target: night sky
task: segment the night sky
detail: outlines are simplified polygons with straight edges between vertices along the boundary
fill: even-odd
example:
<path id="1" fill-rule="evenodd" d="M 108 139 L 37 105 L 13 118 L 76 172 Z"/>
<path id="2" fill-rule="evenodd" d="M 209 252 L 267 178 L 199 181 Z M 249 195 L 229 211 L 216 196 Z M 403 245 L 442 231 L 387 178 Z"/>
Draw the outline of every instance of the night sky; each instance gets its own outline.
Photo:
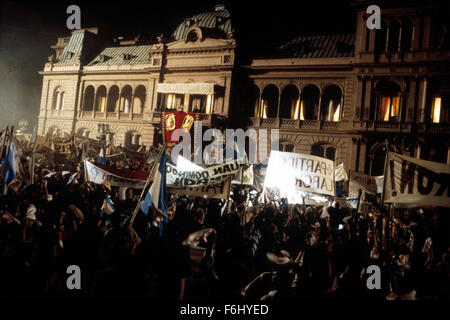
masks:
<path id="1" fill-rule="evenodd" d="M 339 33 L 355 32 L 355 16 L 347 0 L 327 1 L 242 1 L 199 0 L 179 1 L 117 1 L 105 2 L 93 1 L 25 2 L 0 2 L 0 73 L 0 128 L 13 124 L 17 126 L 18 120 L 27 119 L 30 125 L 27 131 L 31 132 L 36 122 L 40 101 L 42 78 L 37 72 L 42 69 L 48 57 L 53 51 L 49 47 L 56 43 L 57 37 L 71 35 L 66 26 L 67 13 L 66 8 L 73 3 L 81 7 L 81 28 L 98 26 L 100 31 L 109 38 L 120 36 L 131 38 L 138 34 L 153 38 L 160 34 L 170 35 L 185 18 L 201 12 L 212 11 L 217 3 L 223 3 L 230 12 L 238 43 L 239 49 L 247 53 L 257 54 L 269 48 L 277 46 L 299 35 Z"/>

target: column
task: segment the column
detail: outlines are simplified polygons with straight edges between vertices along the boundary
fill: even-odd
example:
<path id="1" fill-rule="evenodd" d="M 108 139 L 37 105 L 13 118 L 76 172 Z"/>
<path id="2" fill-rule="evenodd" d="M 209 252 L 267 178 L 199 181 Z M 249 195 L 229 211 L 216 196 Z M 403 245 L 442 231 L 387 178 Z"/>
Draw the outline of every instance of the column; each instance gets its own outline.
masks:
<path id="1" fill-rule="evenodd" d="M 405 120 L 405 122 L 413 122 L 414 110 L 414 105 L 416 97 L 416 80 L 411 78 L 410 83 L 410 88 L 409 93 L 407 97 L 407 110 Z"/>
<path id="2" fill-rule="evenodd" d="M 363 120 L 368 120 L 370 117 L 371 98 L 372 92 L 372 87 L 373 79 L 371 78 L 367 78 L 363 81 L 365 81 L 364 86 L 365 84 L 364 103 L 361 118 Z"/>
<path id="3" fill-rule="evenodd" d="M 365 138 L 361 138 L 360 141 L 360 148 L 358 168 L 358 172 L 364 173 L 367 156 L 366 157 L 367 147 L 367 141 Z M 369 173 L 370 175 L 370 170 Z"/>
<path id="4" fill-rule="evenodd" d="M 428 81 L 427 77 L 424 77 L 420 80 L 419 89 L 418 109 L 417 116 L 417 120 L 420 124 L 421 123 L 425 122 L 425 113 L 427 90 Z"/>

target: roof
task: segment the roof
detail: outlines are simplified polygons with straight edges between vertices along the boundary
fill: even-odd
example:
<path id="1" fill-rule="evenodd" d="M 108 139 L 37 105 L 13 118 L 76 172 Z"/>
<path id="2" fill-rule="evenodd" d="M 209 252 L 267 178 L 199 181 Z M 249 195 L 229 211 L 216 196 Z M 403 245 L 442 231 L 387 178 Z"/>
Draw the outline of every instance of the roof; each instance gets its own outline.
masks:
<path id="1" fill-rule="evenodd" d="M 184 39 L 186 30 L 190 27 L 186 25 L 186 21 L 190 21 L 192 26 L 196 20 L 197 22 L 197 26 L 208 29 L 215 29 L 222 32 L 224 36 L 232 31 L 231 21 L 231 17 L 228 11 L 226 9 L 198 14 L 186 19 L 178 25 L 173 34 L 174 40 L 179 40 Z M 220 18 L 221 16 L 222 22 L 217 21 L 219 16 Z"/>
<path id="2" fill-rule="evenodd" d="M 139 45 L 137 46 L 131 46 L 109 47 L 106 48 L 91 61 L 87 66 L 127 65 L 149 64 L 150 60 L 150 51 L 151 45 Z M 129 60 L 124 60 L 124 55 L 130 55 Z"/>
<path id="3" fill-rule="evenodd" d="M 354 56 L 354 52 L 355 34 L 335 34 L 333 35 L 307 36 L 300 36 L 281 46 L 280 49 L 289 55 L 294 56 L 297 58 L 327 58 L 350 57 Z"/>
<path id="4" fill-rule="evenodd" d="M 77 60 L 77 56 L 81 56 L 83 47 L 83 42 L 86 34 L 86 30 L 74 30 L 67 44 L 64 48 L 63 51 L 58 59 L 57 63 L 73 63 Z"/>

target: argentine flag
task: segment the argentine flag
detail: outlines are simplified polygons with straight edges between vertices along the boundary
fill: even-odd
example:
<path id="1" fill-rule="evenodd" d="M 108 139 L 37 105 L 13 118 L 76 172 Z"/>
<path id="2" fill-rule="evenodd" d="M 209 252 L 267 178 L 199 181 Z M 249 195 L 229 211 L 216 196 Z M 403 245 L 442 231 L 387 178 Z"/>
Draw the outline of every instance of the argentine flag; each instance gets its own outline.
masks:
<path id="1" fill-rule="evenodd" d="M 7 169 L 5 176 L 5 185 L 8 185 L 13 179 L 17 178 L 18 167 L 18 163 L 16 162 L 15 147 L 14 141 L 11 141 L 9 149 Z"/>
<path id="2" fill-rule="evenodd" d="M 105 214 L 109 215 L 116 211 L 113 203 L 108 194 L 105 197 L 101 211 Z"/>
<path id="3" fill-rule="evenodd" d="M 168 208 L 167 202 L 166 181 L 166 155 L 164 151 L 159 160 L 153 180 L 152 184 L 149 190 L 146 195 L 144 200 L 141 204 L 141 209 L 147 216 L 148 214 L 149 207 L 153 204 L 156 209 L 161 213 L 167 216 Z"/>

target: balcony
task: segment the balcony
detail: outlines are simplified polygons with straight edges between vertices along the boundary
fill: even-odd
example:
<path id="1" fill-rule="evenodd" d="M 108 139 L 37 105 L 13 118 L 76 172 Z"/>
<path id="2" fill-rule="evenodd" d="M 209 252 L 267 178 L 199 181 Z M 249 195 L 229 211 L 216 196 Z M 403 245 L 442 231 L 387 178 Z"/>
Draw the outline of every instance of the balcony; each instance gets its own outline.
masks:
<path id="1" fill-rule="evenodd" d="M 421 123 L 423 124 L 418 124 L 418 132 L 421 133 L 441 134 L 450 134 L 450 124 L 448 123 Z"/>
<path id="2" fill-rule="evenodd" d="M 292 119 L 272 118 L 262 119 L 264 118 L 250 118 L 252 127 L 272 128 L 293 129 L 316 130 L 331 130 L 329 131 L 338 130 L 344 130 L 344 123 L 342 122 L 327 121 L 319 120 L 296 120 Z"/>
<path id="3" fill-rule="evenodd" d="M 201 114 L 202 126 L 210 127 L 215 126 L 216 126 L 221 122 L 225 121 L 225 116 L 216 114 L 207 114 L 203 113 Z M 149 116 L 148 121 L 153 124 L 160 124 L 161 120 L 161 112 L 159 111 L 152 111 Z"/>

